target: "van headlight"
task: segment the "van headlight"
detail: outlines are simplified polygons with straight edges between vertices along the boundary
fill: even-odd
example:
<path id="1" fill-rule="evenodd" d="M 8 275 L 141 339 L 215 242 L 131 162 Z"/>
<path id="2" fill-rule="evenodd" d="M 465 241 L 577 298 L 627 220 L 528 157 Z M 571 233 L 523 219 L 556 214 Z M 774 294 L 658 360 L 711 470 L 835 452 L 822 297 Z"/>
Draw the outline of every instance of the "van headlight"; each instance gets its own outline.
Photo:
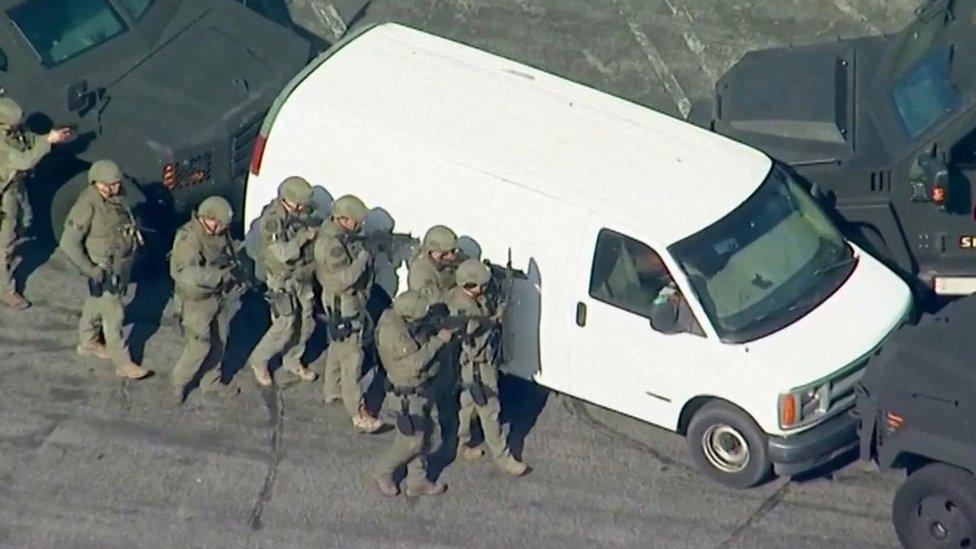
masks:
<path id="1" fill-rule="evenodd" d="M 827 411 L 829 407 L 829 400 L 830 381 L 792 390 L 779 396 L 778 409 L 779 424 L 780 428 L 785 430 L 797 428 L 814 422 L 821 418 Z"/>

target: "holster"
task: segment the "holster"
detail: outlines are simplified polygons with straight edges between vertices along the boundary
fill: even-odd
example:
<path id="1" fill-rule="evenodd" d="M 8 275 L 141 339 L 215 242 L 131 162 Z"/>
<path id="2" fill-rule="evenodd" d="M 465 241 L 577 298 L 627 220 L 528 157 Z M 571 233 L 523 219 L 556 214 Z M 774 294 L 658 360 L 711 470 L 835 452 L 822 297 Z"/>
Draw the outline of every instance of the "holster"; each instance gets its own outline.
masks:
<path id="1" fill-rule="evenodd" d="M 98 298 L 102 297 L 104 293 L 105 280 L 101 278 L 88 278 L 88 286 L 89 292 L 91 297 Z"/>
<path id="2" fill-rule="evenodd" d="M 491 392 L 484 384 L 481 379 L 480 373 L 476 370 L 473 377 L 472 383 L 466 387 L 474 402 L 478 406 L 483 406 L 487 405 L 489 396 Z"/>
<path id="3" fill-rule="evenodd" d="M 111 274 L 102 284 L 102 292 L 120 296 L 125 294 L 127 289 L 127 285 L 118 274 Z"/>
<path id="4" fill-rule="evenodd" d="M 269 291 L 266 295 L 266 299 L 269 305 L 272 315 L 276 317 L 294 316 L 296 307 L 295 298 L 290 292 L 279 290 L 277 291 Z"/>
<path id="5" fill-rule="evenodd" d="M 332 309 L 328 315 L 327 329 L 329 340 L 335 342 L 342 342 L 361 329 L 361 323 L 358 316 L 346 317 L 341 316 L 337 309 Z"/>
<path id="6" fill-rule="evenodd" d="M 409 408 L 409 401 L 405 395 L 400 397 L 401 407 L 396 416 L 396 426 L 399 432 L 405 436 L 414 436 L 416 433 L 414 426 L 413 418 L 410 413 Z"/>

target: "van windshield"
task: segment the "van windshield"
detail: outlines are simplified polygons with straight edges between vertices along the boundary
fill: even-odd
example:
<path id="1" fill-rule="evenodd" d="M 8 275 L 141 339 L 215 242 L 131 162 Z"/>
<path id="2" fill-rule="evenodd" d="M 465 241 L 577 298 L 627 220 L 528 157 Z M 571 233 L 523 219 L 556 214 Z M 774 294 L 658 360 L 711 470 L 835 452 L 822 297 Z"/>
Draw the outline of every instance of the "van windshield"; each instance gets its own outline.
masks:
<path id="1" fill-rule="evenodd" d="M 838 288 L 854 269 L 856 260 L 851 249 L 837 229 L 809 195 L 782 168 L 774 167 L 767 179 L 754 194 L 730 214 L 702 231 L 672 245 L 669 249 L 688 276 L 692 286 L 722 341 L 729 343 L 741 343 L 757 339 L 791 324 L 821 303 Z"/>
<path id="2" fill-rule="evenodd" d="M 54 66 L 104 42 L 126 30 L 125 24 L 114 8 L 105 0 L 30 0 L 19 4 L 7 11 L 8 15 L 41 58 L 45 66 Z"/>

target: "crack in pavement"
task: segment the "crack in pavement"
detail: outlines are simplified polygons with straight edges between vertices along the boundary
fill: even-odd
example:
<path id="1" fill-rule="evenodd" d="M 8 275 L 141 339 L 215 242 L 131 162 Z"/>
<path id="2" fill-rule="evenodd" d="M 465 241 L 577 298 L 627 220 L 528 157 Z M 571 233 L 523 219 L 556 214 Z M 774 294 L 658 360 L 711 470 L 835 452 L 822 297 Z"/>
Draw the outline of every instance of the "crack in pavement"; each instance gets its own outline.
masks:
<path id="1" fill-rule="evenodd" d="M 278 466 L 283 455 L 284 402 L 281 387 L 276 383 L 272 389 L 264 389 L 260 391 L 269 415 L 269 426 L 272 427 L 270 446 L 270 461 L 269 468 L 248 520 L 248 524 L 254 532 L 263 529 L 262 516 L 266 503 L 271 500 L 274 487 L 277 478 Z"/>
<path id="2" fill-rule="evenodd" d="M 791 483 L 787 481 L 768 497 L 760 505 L 743 523 L 736 527 L 727 539 L 717 546 L 717 549 L 722 549 L 730 547 L 738 538 L 741 534 L 765 516 L 770 511 L 777 507 L 790 490 Z"/>
<path id="3" fill-rule="evenodd" d="M 651 446 L 615 429 L 596 419 L 585 407 L 583 401 L 570 397 L 563 397 L 563 404 L 570 414 L 576 417 L 598 432 L 615 439 L 619 439 L 628 447 L 649 454 L 663 465 L 680 469 L 691 472 L 695 472 L 694 468 L 682 462 L 674 460 L 666 456 Z"/>

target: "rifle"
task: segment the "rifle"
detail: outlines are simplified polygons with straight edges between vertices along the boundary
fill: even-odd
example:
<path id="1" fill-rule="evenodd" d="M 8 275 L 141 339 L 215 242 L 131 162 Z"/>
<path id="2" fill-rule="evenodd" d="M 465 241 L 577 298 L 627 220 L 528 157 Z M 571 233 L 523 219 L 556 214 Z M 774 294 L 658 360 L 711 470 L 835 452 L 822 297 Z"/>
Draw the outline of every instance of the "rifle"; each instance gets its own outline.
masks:
<path id="1" fill-rule="evenodd" d="M 511 248 L 508 248 L 507 264 L 503 266 L 491 263 L 487 258 L 484 262 L 491 272 L 491 277 L 486 289 L 486 299 L 490 313 L 500 318 L 504 315 L 511 301 L 515 277 L 526 278 L 524 274 L 513 269 L 512 265 Z M 493 352 L 493 362 L 500 365 L 505 363 L 505 357 L 501 325 L 500 323 L 490 336 L 489 345 Z"/>
<path id="2" fill-rule="evenodd" d="M 235 245 L 228 231 L 224 231 L 227 247 L 231 253 L 219 256 L 216 263 L 218 267 L 227 266 L 232 279 L 222 289 L 223 293 L 228 293 L 238 291 L 242 294 L 246 293 L 256 288 L 256 284 L 253 274 L 253 270 L 241 258 L 241 254 L 243 250 L 243 242 Z"/>
<path id="3" fill-rule="evenodd" d="M 345 246 L 353 242 L 360 242 L 367 251 L 374 257 L 382 253 L 387 254 L 392 258 L 399 257 L 401 250 L 411 250 L 420 244 L 419 238 L 414 237 L 409 233 L 398 233 L 381 231 L 377 231 L 366 234 L 360 233 L 345 233 L 339 237 Z"/>
<path id="4" fill-rule="evenodd" d="M 482 315 L 452 315 L 446 305 L 442 303 L 436 303 L 431 306 L 425 316 L 412 322 L 410 326 L 411 334 L 418 339 L 427 339 L 435 336 L 441 329 L 454 329 L 456 337 L 465 335 L 468 324 L 473 321 L 479 324 L 479 332 L 495 328 L 495 322 L 490 316 Z"/>

